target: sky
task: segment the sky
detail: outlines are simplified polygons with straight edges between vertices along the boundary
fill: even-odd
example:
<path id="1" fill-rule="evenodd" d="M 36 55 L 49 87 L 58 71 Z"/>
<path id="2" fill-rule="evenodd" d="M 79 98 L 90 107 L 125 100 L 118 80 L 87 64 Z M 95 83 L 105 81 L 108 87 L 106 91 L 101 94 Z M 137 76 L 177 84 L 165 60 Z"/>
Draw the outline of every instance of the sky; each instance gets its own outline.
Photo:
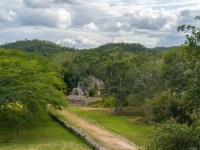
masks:
<path id="1" fill-rule="evenodd" d="M 26 39 L 30 40 L 33 39 L 46 40 L 54 42 L 63 46 L 79 48 L 79 49 L 88 48 L 93 48 L 108 43 L 116 43 L 120 42 L 129 43 L 139 43 L 147 47 L 165 46 L 167 47 L 180 45 L 184 43 L 185 37 L 184 33 L 177 31 L 177 27 L 184 24 L 189 25 L 200 26 L 200 21 L 196 21 L 194 18 L 199 15 L 200 17 L 200 0 L 0 0 L 0 44 L 4 44 L 6 42 L 13 42 Z"/>

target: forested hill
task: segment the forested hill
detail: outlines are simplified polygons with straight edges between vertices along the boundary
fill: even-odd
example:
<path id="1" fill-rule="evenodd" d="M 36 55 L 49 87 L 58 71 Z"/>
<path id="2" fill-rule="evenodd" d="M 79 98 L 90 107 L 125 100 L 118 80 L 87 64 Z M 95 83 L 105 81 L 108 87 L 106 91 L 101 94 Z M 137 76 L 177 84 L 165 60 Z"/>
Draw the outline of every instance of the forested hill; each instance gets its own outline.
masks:
<path id="1" fill-rule="evenodd" d="M 6 49 L 10 49 L 21 50 L 25 52 L 31 52 L 46 56 L 47 56 L 60 51 L 71 51 L 75 49 L 73 48 L 63 47 L 59 45 L 52 42 L 43 40 L 34 39 L 32 40 L 22 40 L 14 42 L 8 43 L 6 43 L 2 45 L 0 45 L 0 47 Z"/>
<path id="2" fill-rule="evenodd" d="M 167 51 L 174 48 L 179 47 L 177 46 L 166 47 L 162 46 L 163 47 L 156 47 L 148 50 L 153 51 L 153 53 L 155 53 Z"/>
<path id="3" fill-rule="evenodd" d="M 170 49 L 175 48 L 175 46 L 169 47 L 165 47 L 161 46 L 163 47 L 147 48 L 139 43 L 109 43 L 98 47 L 98 49 L 108 50 L 110 49 L 117 48 L 121 49 L 125 52 L 130 52 L 135 54 L 143 52 L 146 52 L 157 53 L 170 50 Z"/>
<path id="4" fill-rule="evenodd" d="M 41 55 L 46 56 L 62 51 L 72 51 L 76 49 L 72 48 L 61 46 L 52 42 L 43 40 L 34 39 L 32 40 L 22 40 L 14 42 L 8 43 L 6 43 L 2 45 L 0 45 L 1 48 L 8 49 L 21 50 L 25 52 L 31 52 L 36 53 Z M 94 48 L 97 50 L 105 50 L 120 49 L 124 52 L 128 52 L 136 54 L 143 52 L 159 53 L 160 52 L 166 51 L 175 47 L 163 47 L 147 48 L 144 46 L 138 43 L 109 43 L 104 45 L 97 47 L 99 48 Z"/>
<path id="5" fill-rule="evenodd" d="M 98 47 L 98 49 L 102 49 L 107 50 L 111 49 L 116 48 L 122 49 L 123 51 L 128 52 L 137 53 L 144 52 L 148 51 L 148 49 L 142 45 L 138 43 L 109 43 Z"/>

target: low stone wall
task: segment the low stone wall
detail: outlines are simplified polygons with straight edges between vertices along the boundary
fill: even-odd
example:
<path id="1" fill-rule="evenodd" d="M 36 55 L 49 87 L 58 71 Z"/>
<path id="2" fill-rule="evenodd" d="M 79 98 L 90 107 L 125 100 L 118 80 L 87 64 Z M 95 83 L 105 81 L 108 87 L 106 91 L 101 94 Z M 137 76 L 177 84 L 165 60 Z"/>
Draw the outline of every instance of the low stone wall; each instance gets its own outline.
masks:
<path id="1" fill-rule="evenodd" d="M 97 101 L 102 99 L 99 97 L 83 97 L 74 95 L 70 95 L 66 97 L 68 98 L 67 99 L 70 104 L 77 105 L 86 105 L 90 102 L 92 102 Z"/>
<path id="2" fill-rule="evenodd" d="M 97 143 L 93 141 L 91 137 L 88 135 L 82 132 L 81 130 L 71 126 L 67 122 L 60 119 L 54 115 L 52 114 L 50 114 L 53 119 L 58 122 L 64 127 L 74 134 L 75 135 L 81 139 L 90 146 L 91 146 L 93 150 L 105 150 L 107 149 L 103 147 Z"/>

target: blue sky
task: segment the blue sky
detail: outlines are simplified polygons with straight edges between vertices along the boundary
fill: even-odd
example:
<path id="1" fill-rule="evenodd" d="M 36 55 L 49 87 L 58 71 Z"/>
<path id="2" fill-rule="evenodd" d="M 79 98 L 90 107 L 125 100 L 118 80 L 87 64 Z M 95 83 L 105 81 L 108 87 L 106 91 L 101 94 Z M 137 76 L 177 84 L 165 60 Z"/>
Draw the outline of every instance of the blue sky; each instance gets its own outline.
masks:
<path id="1" fill-rule="evenodd" d="M 48 40 L 64 46 L 80 48 L 88 48 L 97 47 L 100 45 L 113 42 L 140 43 L 148 47 L 181 45 L 184 41 L 184 33 L 177 33 L 177 26 L 184 24 L 199 26 L 200 21 L 195 21 L 193 18 L 200 14 L 200 0 L 0 0 L 0 36 L 1 34 L 0 44 L 4 44 L 6 42 L 13 42 L 17 40 L 30 39 L 35 39 Z"/>

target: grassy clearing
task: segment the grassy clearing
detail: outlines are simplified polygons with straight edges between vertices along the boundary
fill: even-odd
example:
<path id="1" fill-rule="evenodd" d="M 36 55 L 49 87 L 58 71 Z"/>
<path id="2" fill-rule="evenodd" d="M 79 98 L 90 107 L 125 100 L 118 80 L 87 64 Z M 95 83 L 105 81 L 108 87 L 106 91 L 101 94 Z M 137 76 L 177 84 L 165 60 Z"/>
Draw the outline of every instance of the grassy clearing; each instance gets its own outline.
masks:
<path id="1" fill-rule="evenodd" d="M 116 116 L 111 113 L 113 110 L 108 108 L 108 109 L 102 108 L 104 109 L 96 108 L 98 109 L 91 108 L 79 107 L 69 106 L 68 109 L 73 112 L 91 121 L 92 122 L 101 126 L 108 130 L 123 136 L 136 144 L 140 146 L 143 146 L 146 142 L 147 144 L 149 140 L 142 137 L 142 134 L 146 133 L 147 131 L 151 130 L 151 127 L 146 125 L 145 124 L 142 117 L 126 116 Z"/>
<path id="2" fill-rule="evenodd" d="M 88 146 L 82 141 L 75 136 L 60 125 L 49 117 L 44 123 L 34 124 L 36 125 L 30 125 L 26 127 L 26 130 L 21 131 L 17 136 L 16 131 L 16 129 L 8 127 L 6 123 L 1 120 L 0 127 L 0 149 L 3 150 L 17 150 L 28 150 L 26 149 L 33 150 L 47 150 L 45 149 L 52 150 L 87 150 L 92 149 Z"/>

